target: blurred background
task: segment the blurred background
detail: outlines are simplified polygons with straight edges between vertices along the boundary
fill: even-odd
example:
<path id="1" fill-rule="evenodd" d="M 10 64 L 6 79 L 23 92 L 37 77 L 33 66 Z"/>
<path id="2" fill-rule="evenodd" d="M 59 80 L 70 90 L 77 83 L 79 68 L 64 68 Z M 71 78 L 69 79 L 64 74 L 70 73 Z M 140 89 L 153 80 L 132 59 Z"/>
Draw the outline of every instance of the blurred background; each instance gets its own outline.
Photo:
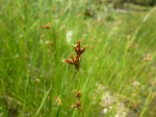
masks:
<path id="1" fill-rule="evenodd" d="M 156 113 L 156 64 L 156 6 L 156 0 L 0 0 L 0 87 L 0 117 L 75 117 L 155 117 Z M 85 51 L 80 58 L 80 66 L 79 71 L 75 69 L 74 65 L 63 62 L 64 59 L 72 60 L 70 56 L 76 56 L 74 46 L 79 40 L 81 44 L 81 48 L 86 47 Z"/>

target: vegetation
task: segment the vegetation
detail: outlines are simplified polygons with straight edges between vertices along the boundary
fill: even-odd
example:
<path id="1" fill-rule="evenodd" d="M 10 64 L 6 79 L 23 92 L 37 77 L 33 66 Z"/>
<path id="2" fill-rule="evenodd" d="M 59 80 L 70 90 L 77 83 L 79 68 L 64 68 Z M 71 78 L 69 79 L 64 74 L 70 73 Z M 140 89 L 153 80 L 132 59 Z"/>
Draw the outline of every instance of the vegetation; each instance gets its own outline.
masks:
<path id="1" fill-rule="evenodd" d="M 145 6 L 152 6 L 156 5 L 156 1 L 154 0 L 102 0 L 105 1 L 107 3 L 113 3 L 114 5 L 114 7 L 120 7 L 118 8 L 123 7 L 124 4 L 127 3 L 131 3 Z"/>
<path id="2" fill-rule="evenodd" d="M 156 8 L 143 7 L 146 11 L 125 10 L 121 11 L 115 10 L 109 6 L 96 2 L 92 2 L 88 0 L 80 1 L 82 0 L 45 0 L 31 0 L 2 0 L 0 3 L 0 48 L 0 117 L 51 117 L 112 117 L 116 116 L 127 117 L 154 117 L 156 114 L 156 108 L 155 104 L 156 100 L 156 72 L 156 60 L 156 45 L 155 41 L 156 33 Z M 82 48 L 83 54 L 78 60 L 79 69 L 75 69 L 74 65 L 66 64 L 71 62 L 69 62 L 71 55 L 76 55 L 73 45 L 77 44 L 79 40 L 81 44 L 81 48 L 85 47 L 85 52 Z M 140 6 L 134 6 L 136 7 L 140 9 Z M 133 9 L 133 4 L 130 8 Z"/>

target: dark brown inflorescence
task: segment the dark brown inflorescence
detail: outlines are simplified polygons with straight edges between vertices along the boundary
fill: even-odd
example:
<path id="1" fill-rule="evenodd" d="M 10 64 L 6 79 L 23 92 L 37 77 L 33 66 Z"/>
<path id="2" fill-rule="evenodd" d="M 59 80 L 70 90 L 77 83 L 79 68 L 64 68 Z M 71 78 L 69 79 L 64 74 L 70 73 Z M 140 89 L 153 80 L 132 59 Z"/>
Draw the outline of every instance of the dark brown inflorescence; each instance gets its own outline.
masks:
<path id="1" fill-rule="evenodd" d="M 80 90 L 76 92 L 76 98 L 80 99 L 82 95 L 81 91 Z"/>
<path id="2" fill-rule="evenodd" d="M 82 108 L 81 101 L 76 101 L 75 104 L 74 104 L 70 107 L 76 108 L 81 111 L 82 111 Z"/>
<path id="3" fill-rule="evenodd" d="M 82 105 L 81 100 L 82 94 L 80 90 L 79 89 L 76 93 L 75 97 L 77 98 L 75 103 L 70 107 L 75 108 L 81 111 L 82 113 Z"/>
<path id="4" fill-rule="evenodd" d="M 84 46 L 81 50 L 80 45 L 80 41 L 78 41 L 78 42 L 74 47 L 76 53 L 79 58 L 84 51 L 85 51 L 85 47 Z"/>
<path id="5" fill-rule="evenodd" d="M 80 46 L 80 42 L 79 40 L 75 46 L 74 44 L 74 49 L 76 53 L 76 56 L 71 56 L 71 59 L 64 59 L 63 62 L 74 65 L 76 70 L 79 70 L 80 64 L 80 58 L 82 54 L 85 50 L 85 48 L 84 46 L 81 50 Z"/>

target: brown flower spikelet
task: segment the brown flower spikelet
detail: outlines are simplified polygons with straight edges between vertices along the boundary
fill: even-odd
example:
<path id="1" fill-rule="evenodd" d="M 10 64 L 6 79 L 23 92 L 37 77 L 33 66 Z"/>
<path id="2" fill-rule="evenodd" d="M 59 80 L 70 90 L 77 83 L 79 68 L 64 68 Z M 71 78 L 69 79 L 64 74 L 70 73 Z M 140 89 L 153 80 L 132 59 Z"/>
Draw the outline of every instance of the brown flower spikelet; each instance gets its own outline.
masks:
<path id="1" fill-rule="evenodd" d="M 76 94 L 76 98 L 80 99 L 82 95 L 81 91 L 77 91 Z"/>
<path id="2" fill-rule="evenodd" d="M 85 47 L 84 46 L 81 50 L 80 45 L 80 41 L 78 41 L 76 45 L 75 44 L 74 49 L 78 57 L 79 55 L 79 58 L 84 51 L 85 51 Z"/>
<path id="3" fill-rule="evenodd" d="M 82 108 L 81 101 L 76 101 L 75 104 L 74 104 L 70 107 L 76 108 L 81 111 L 82 111 Z"/>
<path id="4" fill-rule="evenodd" d="M 80 57 L 85 50 L 85 47 L 81 49 L 80 46 L 80 41 L 78 41 L 76 45 L 74 47 L 75 53 L 76 51 L 76 56 L 71 56 L 71 59 L 65 59 L 61 62 L 63 62 L 74 65 L 76 70 L 79 70 L 80 64 Z"/>

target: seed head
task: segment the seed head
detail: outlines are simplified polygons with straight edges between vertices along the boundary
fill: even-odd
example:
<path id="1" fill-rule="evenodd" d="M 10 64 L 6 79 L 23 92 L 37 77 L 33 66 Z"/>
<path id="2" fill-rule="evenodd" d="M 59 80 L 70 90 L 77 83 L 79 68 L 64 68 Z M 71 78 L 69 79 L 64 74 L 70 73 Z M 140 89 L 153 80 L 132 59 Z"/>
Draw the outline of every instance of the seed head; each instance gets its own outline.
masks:
<path id="1" fill-rule="evenodd" d="M 76 45 L 74 47 L 75 53 L 76 51 L 76 56 L 71 56 L 71 59 L 63 59 L 63 61 L 61 62 L 63 62 L 74 65 L 76 70 L 79 70 L 80 64 L 80 57 L 85 50 L 85 47 L 81 49 L 80 46 L 80 41 L 78 41 Z"/>
<path id="2" fill-rule="evenodd" d="M 41 28 L 46 29 L 50 29 L 51 28 L 51 24 L 49 23 L 42 25 Z"/>
<path id="3" fill-rule="evenodd" d="M 82 111 L 82 108 L 81 101 L 76 101 L 78 102 L 74 102 L 76 103 L 71 106 L 72 108 L 76 108 L 81 111 Z"/>
<path id="4" fill-rule="evenodd" d="M 149 53 L 147 53 L 144 58 L 143 60 L 146 62 L 150 61 L 151 59 L 151 54 Z"/>
<path id="5" fill-rule="evenodd" d="M 76 98 L 80 99 L 82 95 L 81 91 L 80 90 L 76 92 Z"/>
<path id="6" fill-rule="evenodd" d="M 58 106 L 61 106 L 62 104 L 62 102 L 59 96 L 57 96 L 55 100 Z"/>
<path id="7" fill-rule="evenodd" d="M 78 70 L 80 65 L 80 61 L 78 56 L 74 56 L 76 57 L 72 56 L 71 59 L 63 59 L 62 63 L 63 62 L 70 64 L 75 65 L 75 69 Z"/>
<path id="8" fill-rule="evenodd" d="M 78 57 L 79 55 L 79 58 L 84 51 L 85 51 L 85 47 L 84 46 L 81 50 L 80 45 L 80 41 L 78 41 L 76 45 L 75 44 L 74 49 Z"/>

